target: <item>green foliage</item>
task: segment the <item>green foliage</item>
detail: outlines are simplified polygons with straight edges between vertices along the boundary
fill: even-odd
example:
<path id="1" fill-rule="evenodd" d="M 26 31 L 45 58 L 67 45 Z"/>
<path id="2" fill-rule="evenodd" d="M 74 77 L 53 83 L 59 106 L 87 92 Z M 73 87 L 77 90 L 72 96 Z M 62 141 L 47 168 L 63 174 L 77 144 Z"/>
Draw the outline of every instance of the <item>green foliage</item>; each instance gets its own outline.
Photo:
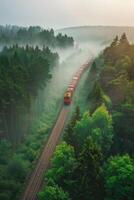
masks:
<path id="1" fill-rule="evenodd" d="M 117 39 L 119 38 L 115 38 L 111 45 L 104 50 L 103 57 L 105 60 L 104 62 L 108 63 L 112 63 L 112 64 L 116 62 L 117 60 L 122 58 L 123 56 L 128 55 L 129 55 L 128 52 L 130 53 L 132 50 L 130 45 L 127 39 L 127 37 L 125 33 L 121 36 L 121 37 L 119 41 Z"/>
<path id="2" fill-rule="evenodd" d="M 3 45 L 21 44 L 22 45 L 26 44 L 33 45 L 38 45 L 43 46 L 43 45 L 51 47 L 59 47 L 63 48 L 68 47 L 72 47 L 74 43 L 74 42 L 73 38 L 66 35 L 62 35 L 60 32 L 56 37 L 53 29 L 48 30 L 40 28 L 42 27 L 36 26 L 31 26 L 27 28 L 25 27 L 16 27 L 12 26 L 8 27 L 9 26 L 3 27 L 5 26 L 0 26 L 0 43 Z"/>
<path id="3" fill-rule="evenodd" d="M 118 36 L 114 39 L 111 45 L 104 50 L 97 60 L 103 59 L 103 63 L 96 63 L 95 69 L 96 77 L 92 70 L 90 76 L 94 75 L 94 86 L 90 94 L 89 99 L 91 103 L 91 111 L 98 107 L 92 115 L 91 125 L 92 125 L 90 133 L 94 142 L 99 146 L 100 146 L 104 154 L 105 163 L 104 172 L 103 177 L 104 175 L 105 183 L 104 185 L 105 189 L 105 198 L 103 199 L 110 200 L 116 199 L 119 200 L 129 200 L 133 199 L 134 195 L 134 161 L 129 157 L 134 155 L 134 125 L 133 121 L 134 117 L 134 83 L 133 85 L 134 77 L 134 45 L 129 43 L 125 33 L 118 40 Z M 111 114 L 109 114 L 103 106 L 97 107 L 104 101 Z M 111 157 L 111 159 L 106 160 L 109 154 L 115 154 L 115 157 Z M 125 153 L 129 153 L 129 155 L 125 155 Z M 118 156 L 119 153 L 123 156 Z M 107 155 L 105 158 L 105 154 Z M 84 168 L 84 164 L 82 167 Z"/>
<path id="4" fill-rule="evenodd" d="M 134 91 L 133 93 L 134 89 L 134 80 L 132 81 L 130 81 L 127 85 L 126 91 L 126 95 L 125 99 L 126 97 L 126 102 L 130 103 L 128 104 L 133 104 L 134 102 Z"/>
<path id="5" fill-rule="evenodd" d="M 10 200 L 10 198 L 8 194 L 6 193 L 1 193 L 0 196 L 0 200 Z"/>
<path id="6" fill-rule="evenodd" d="M 107 109 L 104 105 L 102 105 L 90 116 L 88 112 L 85 112 L 80 120 L 76 124 L 73 131 L 74 131 L 73 135 L 76 140 L 75 142 L 77 142 L 77 151 L 80 151 L 85 140 L 88 136 L 92 137 L 93 141 L 100 146 L 104 154 L 107 153 L 110 148 L 112 143 L 113 133 L 112 118 Z"/>
<path id="7" fill-rule="evenodd" d="M 0 180 L 0 198 L 1 200 L 12 199 L 16 199 L 16 197 L 18 193 L 18 192 L 21 188 L 21 185 L 19 181 L 18 182 L 5 178 L 5 180 Z"/>
<path id="8" fill-rule="evenodd" d="M 62 193 L 61 195 L 57 197 L 58 193 L 56 188 L 58 188 L 62 187 L 64 191 L 68 191 L 72 199 L 88 199 L 89 195 L 91 196 L 91 199 L 97 199 L 99 195 L 103 193 L 103 189 L 100 181 L 101 179 L 101 170 L 102 154 L 100 148 L 94 143 L 93 143 L 91 139 L 86 139 L 85 143 L 83 147 L 82 151 L 77 159 L 75 157 L 73 148 L 69 145 L 68 145 L 64 142 L 61 143 L 57 148 L 51 163 L 51 169 L 49 169 L 46 175 L 47 179 L 47 185 L 39 194 L 39 198 L 42 199 L 49 199 L 54 198 L 52 199 L 62 198 Z M 96 191 L 97 189 L 98 193 L 96 195 Z M 68 195 L 67 196 L 69 199 Z"/>
<path id="9" fill-rule="evenodd" d="M 111 44 L 111 47 L 116 47 L 118 44 L 118 36 L 116 36 Z"/>
<path id="10" fill-rule="evenodd" d="M 79 107 L 76 107 L 75 113 L 73 115 L 70 122 L 65 130 L 64 137 L 64 139 L 67 143 L 68 144 L 74 147 L 75 153 L 76 153 L 78 146 L 77 147 L 78 142 L 77 141 L 77 137 L 74 132 L 74 128 L 76 124 L 80 119 L 81 118 L 80 114 L 80 110 Z"/>
<path id="11" fill-rule="evenodd" d="M 101 102 L 104 102 L 107 107 L 110 111 L 113 116 L 114 136 L 114 143 L 112 147 L 114 153 L 121 152 L 125 152 L 133 154 L 134 152 L 133 144 L 134 142 L 134 136 L 133 138 L 134 132 L 133 122 L 134 116 L 133 112 L 134 104 L 134 64 L 134 45 L 129 43 L 125 33 L 123 34 L 119 40 L 117 36 L 110 46 L 105 49 L 98 59 L 103 59 L 103 64 L 99 65 L 96 61 L 97 66 L 96 67 L 96 77 L 93 79 L 97 80 L 97 84 L 95 81 L 94 87 L 90 93 L 95 95 L 91 95 L 90 102 L 92 102 L 91 107 L 91 111 L 95 109 L 96 107 L 100 106 Z M 95 135 L 99 136 L 101 131 L 97 128 L 94 132 L 94 136 Z M 97 100 L 98 97 L 98 102 Z"/>
<path id="12" fill-rule="evenodd" d="M 18 199 L 19 194 L 22 189 L 22 182 L 23 184 L 26 177 L 26 176 L 30 169 L 30 163 L 22 158 L 21 159 L 20 155 L 14 154 L 13 156 L 13 152 L 10 150 L 12 149 L 6 149 L 5 154 L 3 157 L 5 156 L 6 162 L 2 162 L 2 165 L 0 162 L 0 199 L 4 200 L 9 199 L 9 200 L 14 199 L 14 200 Z M 6 152 L 6 151 L 8 151 L 8 157 Z M 2 142 L 5 143 L 5 141 Z"/>
<path id="13" fill-rule="evenodd" d="M 83 199 L 88 200 L 96 200 L 100 199 L 104 200 L 132 200 L 134 196 L 134 161 L 132 160 L 134 151 L 134 125 L 133 121 L 134 117 L 134 86 L 133 82 L 134 58 L 134 45 L 130 45 L 125 34 L 123 34 L 119 40 L 117 35 L 111 45 L 104 50 L 103 54 L 99 56 L 93 64 L 90 76 L 94 75 L 89 82 L 93 82 L 89 95 L 91 115 L 87 110 L 81 117 L 75 114 L 73 118 L 66 129 L 64 138 L 66 142 L 74 147 L 75 152 L 73 164 L 69 165 L 65 163 L 69 160 L 68 155 L 65 159 L 66 152 L 61 148 L 54 165 L 52 160 L 52 167 L 49 174 L 48 186 L 54 187 L 55 183 L 69 193 L 70 197 L 74 200 L 78 199 L 79 200 Z M 71 165 L 73 170 L 68 175 L 66 172 Z M 69 166 L 67 169 L 63 166 Z"/>
<path id="14" fill-rule="evenodd" d="M 48 180 L 52 178 L 55 183 L 63 187 L 67 188 L 71 186 L 71 182 L 67 181 L 68 180 L 71 178 L 73 170 L 74 170 L 76 163 L 75 154 L 74 156 L 74 151 L 73 147 L 72 147 L 65 142 L 62 142 L 56 149 L 54 156 L 52 160 L 52 168 L 48 170 L 46 177 L 48 178 Z"/>
<path id="15" fill-rule="evenodd" d="M 49 69 L 52 64 L 55 60 L 56 63 L 58 56 L 59 55 L 51 53 L 48 49 L 48 48 L 42 50 L 32 48 L 32 47 L 27 46 L 26 49 L 16 46 L 12 46 L 14 47 L 6 48 L 1 52 L 0 57 L 0 68 L 1 74 L 0 79 L 1 85 L 0 89 L 0 93 L 3 98 L 0 99 L 0 107 L 3 107 L 9 104 L 13 103 L 17 103 L 20 101 L 28 104 L 30 95 L 34 95 L 37 93 L 37 89 L 42 86 L 49 77 Z M 50 58 L 52 61 L 48 61 Z"/>
<path id="16" fill-rule="evenodd" d="M 117 151 L 122 153 L 126 152 L 132 154 L 133 156 L 134 150 L 134 125 L 133 121 L 134 117 L 134 105 L 132 104 L 122 104 L 121 106 L 117 108 L 117 109 L 113 114 L 113 119 L 114 127 L 116 135 L 115 134 L 116 139 L 115 146 L 117 147 Z"/>
<path id="17" fill-rule="evenodd" d="M 111 146 L 113 137 L 113 130 L 112 121 L 112 117 L 109 113 L 104 105 L 103 105 L 100 107 L 93 113 L 92 118 L 92 131 L 91 133 L 93 141 L 97 143 L 102 149 L 103 152 L 106 153 L 107 153 Z"/>
<path id="18" fill-rule="evenodd" d="M 133 60 L 134 54 L 133 55 L 134 49 L 134 45 L 130 45 L 125 34 L 123 34 L 120 40 L 120 42 L 118 42 L 116 46 L 111 46 L 105 49 L 103 53 L 104 62 L 105 68 L 103 69 L 102 67 L 102 73 L 101 71 L 100 79 L 101 85 L 102 87 L 110 97 L 114 105 L 116 105 L 122 103 L 127 100 L 126 99 L 126 93 L 130 92 L 131 89 L 132 92 L 132 88 L 130 89 L 130 82 L 133 80 L 134 76 L 134 58 Z"/>
<path id="19" fill-rule="evenodd" d="M 90 98 L 93 98 L 95 102 L 97 102 L 101 103 L 102 101 L 102 97 L 103 93 L 99 83 L 97 82 L 95 82 L 92 92 L 90 94 Z"/>
<path id="20" fill-rule="evenodd" d="M 27 172 L 28 166 L 29 168 L 29 163 L 23 160 L 17 156 L 14 156 L 12 160 L 10 162 L 8 166 L 8 170 L 7 170 L 10 176 L 13 176 L 14 179 L 20 181 L 20 182 L 24 180 Z"/>
<path id="21" fill-rule="evenodd" d="M 8 27 L 2 28 L 0 25 L 0 42 L 3 46 L 7 45 L 11 47 L 4 47 L 0 54 L 0 132 L 0 136 L 9 138 L 13 135 L 21 135 L 22 130 L 26 134 L 29 130 L 29 126 L 32 120 L 27 117 L 31 110 L 31 106 L 38 93 L 39 89 L 43 89 L 45 85 L 51 77 L 50 71 L 53 66 L 57 64 L 59 58 L 57 53 L 52 53 L 46 45 L 52 47 L 69 47 L 73 46 L 73 38 L 61 35 L 55 36 L 53 30 L 43 30 L 39 27 L 20 28 L 10 27 L 8 30 Z M 16 145 L 12 146 L 7 140 L 0 140 L 0 199 L 5 200 L 7 199 L 14 200 L 18 199 L 23 187 L 22 187 L 29 172 L 34 168 L 35 162 L 40 152 L 41 145 L 47 137 L 54 117 L 55 117 L 56 113 L 48 117 L 47 122 L 41 124 L 39 128 L 34 130 L 32 134 L 28 135 L 19 146 Z M 37 46 L 32 48 L 33 43 L 34 45 L 40 45 L 41 49 Z M 28 127 L 24 125 L 27 120 Z M 24 119 L 26 115 L 27 119 Z"/>
<path id="22" fill-rule="evenodd" d="M 102 98 L 104 103 L 106 106 L 106 107 L 110 109 L 112 106 L 112 102 L 109 96 L 104 94 L 103 94 Z"/>
<path id="23" fill-rule="evenodd" d="M 134 194 L 134 163 L 132 159 L 127 155 L 123 155 L 125 156 L 117 156 L 110 158 L 108 162 L 104 168 L 105 187 L 106 189 L 106 198 L 104 199 L 113 200 L 113 199 L 117 200 L 121 199 L 122 200 L 126 199 L 129 200 L 133 200 Z"/>
<path id="24" fill-rule="evenodd" d="M 91 104 L 90 109 L 92 114 L 99 106 L 101 106 L 103 102 L 109 109 L 111 108 L 112 104 L 111 100 L 109 96 L 105 94 L 99 82 L 97 81 L 96 80 L 91 91 L 89 95 L 89 100 Z"/>
<path id="25" fill-rule="evenodd" d="M 85 143 L 83 147 L 82 153 L 81 153 L 79 158 L 78 161 L 77 176 L 78 174 L 77 183 L 77 189 L 78 191 L 76 200 L 77 199 L 83 199 L 88 200 L 90 196 L 90 199 L 102 199 L 102 196 L 99 194 L 102 194 L 101 187 L 101 167 L 102 155 L 101 151 L 98 146 L 94 143 L 93 143 L 91 139 L 86 139 Z"/>
<path id="26" fill-rule="evenodd" d="M 65 34 L 63 37 L 61 33 L 59 33 L 56 37 L 57 42 L 57 46 L 62 47 L 62 48 L 70 46 L 70 47 L 73 46 L 74 41 L 72 37 L 69 37 Z"/>
<path id="27" fill-rule="evenodd" d="M 86 138 L 88 137 L 90 132 L 91 126 L 91 118 L 88 112 L 85 112 L 82 117 L 81 120 L 76 123 L 74 131 L 77 136 L 77 137 L 79 148 L 81 148 L 85 139 Z"/>
<path id="28" fill-rule="evenodd" d="M 53 185 L 55 186 L 46 186 L 44 190 L 43 191 L 38 194 L 40 195 L 38 195 L 40 200 L 70 200 L 68 193 L 63 191 L 63 189 L 57 185 Z"/>
<path id="29" fill-rule="evenodd" d="M 48 48 L 44 48 L 41 51 L 38 47 L 34 48 L 27 45 L 26 48 L 15 46 L 8 48 L 4 48 L 2 52 L 0 52 L 0 108 L 1 112 L 0 119 L 0 127 L 4 137 L 13 135 L 12 133 L 20 132 L 22 128 L 21 121 L 26 119 L 23 119 L 23 115 L 29 113 L 31 108 L 32 100 L 37 96 L 39 89 L 43 88 L 50 77 L 50 69 L 58 60 L 58 56 L 56 53 L 52 53 Z M 22 123 L 24 127 L 25 123 Z"/>
<path id="30" fill-rule="evenodd" d="M 6 140 L 0 140 L 0 164 L 7 164 L 8 161 L 10 157 L 12 152 L 10 151 L 12 151 L 10 142 L 9 142 Z"/>
<path id="31" fill-rule="evenodd" d="M 127 37 L 125 33 L 123 33 L 120 39 L 120 45 L 128 45 L 129 43 Z"/>
<path id="32" fill-rule="evenodd" d="M 29 133 L 21 143 L 13 148 L 14 146 L 10 144 L 7 140 L 1 140 L 0 143 L 0 153 L 1 157 L 0 168 L 0 194 L 7 196 L 8 196 L 8 199 L 12 200 L 12 199 L 16 200 L 20 199 L 20 197 L 23 191 L 25 182 L 27 177 L 32 171 L 35 167 L 35 165 L 40 154 L 41 147 L 42 147 L 47 140 L 50 128 L 55 120 L 56 115 L 58 112 L 57 104 L 56 103 L 54 108 L 52 109 L 56 111 L 57 112 L 53 112 L 54 114 L 49 113 L 45 119 L 44 121 L 44 116 L 41 125 L 39 124 L 36 125 L 31 133 Z"/>

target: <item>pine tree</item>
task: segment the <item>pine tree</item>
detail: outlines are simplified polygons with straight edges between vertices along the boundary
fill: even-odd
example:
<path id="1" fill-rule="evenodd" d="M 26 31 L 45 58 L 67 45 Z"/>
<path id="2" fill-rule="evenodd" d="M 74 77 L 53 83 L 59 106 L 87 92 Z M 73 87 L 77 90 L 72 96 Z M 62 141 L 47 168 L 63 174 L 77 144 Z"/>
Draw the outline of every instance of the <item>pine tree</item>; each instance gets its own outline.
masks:
<path id="1" fill-rule="evenodd" d="M 111 47 L 116 47 L 118 44 L 118 34 L 114 39 L 112 43 L 111 42 Z"/>
<path id="2" fill-rule="evenodd" d="M 69 144 L 74 147 L 76 153 L 77 145 L 78 147 L 77 142 L 77 137 L 74 133 L 74 128 L 76 124 L 76 122 L 80 120 L 81 116 L 80 115 L 80 110 L 79 106 L 77 106 L 74 114 L 72 117 L 71 121 L 68 125 L 65 131 L 64 140 Z"/>
<path id="3" fill-rule="evenodd" d="M 127 33 L 123 33 L 120 39 L 120 44 L 126 45 L 130 45 L 129 44 L 126 34 Z"/>
<path id="4" fill-rule="evenodd" d="M 87 138 L 83 148 L 83 150 L 80 156 L 77 171 L 76 173 L 78 174 L 78 184 L 77 184 L 79 192 L 77 200 L 78 199 L 90 200 L 89 199 L 89 198 L 94 200 L 103 199 L 102 191 L 100 174 L 101 172 L 101 167 L 102 155 L 101 151 L 98 146 L 94 143 L 92 141 L 90 138 Z"/>

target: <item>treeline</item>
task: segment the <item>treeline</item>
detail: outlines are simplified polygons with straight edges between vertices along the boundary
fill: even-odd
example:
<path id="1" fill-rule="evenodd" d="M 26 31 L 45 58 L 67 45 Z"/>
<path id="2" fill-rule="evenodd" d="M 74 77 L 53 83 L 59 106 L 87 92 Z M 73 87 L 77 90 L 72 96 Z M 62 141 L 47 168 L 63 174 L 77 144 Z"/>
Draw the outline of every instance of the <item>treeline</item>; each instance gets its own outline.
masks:
<path id="1" fill-rule="evenodd" d="M 44 45 L 50 47 L 60 47 L 58 48 L 72 47 L 74 43 L 74 42 L 73 38 L 66 35 L 67 34 L 63 35 L 60 33 L 56 35 L 55 34 L 53 29 L 49 29 L 51 30 L 44 29 L 38 26 L 32 27 L 34 26 L 31 26 L 27 28 L 23 27 L 9 26 L 0 26 L 0 44 L 3 46 L 7 45 L 11 45 L 15 44 L 24 45 L 28 44 L 33 46 L 34 45 L 38 45 L 42 46 Z"/>
<path id="2" fill-rule="evenodd" d="M 125 34 L 122 34 L 120 41 L 117 36 L 110 46 L 104 50 L 102 54 L 94 61 L 89 76 L 89 93 L 88 97 L 90 104 L 90 111 L 81 114 L 78 107 L 65 131 L 63 141 L 57 148 L 52 161 L 52 166 L 48 171 L 45 178 L 47 184 L 38 195 L 40 200 L 74 200 L 79 199 L 90 200 L 132 200 L 134 196 L 134 125 L 133 121 L 134 117 L 134 45 L 130 45 Z"/>
<path id="3" fill-rule="evenodd" d="M 98 72 L 99 79 L 95 81 L 93 92 L 89 94 L 94 97 L 97 92 L 96 105 L 105 102 L 111 113 L 113 117 L 113 121 L 115 134 L 115 142 L 113 146 L 113 150 L 117 153 L 130 153 L 132 156 L 134 152 L 134 136 L 133 138 L 134 130 L 134 126 L 133 122 L 134 116 L 134 62 L 134 45 L 129 43 L 125 34 L 123 34 L 119 41 L 118 37 L 115 38 L 110 47 L 106 48 L 101 56 L 97 59 L 92 68 L 95 73 Z M 97 64 L 99 61 L 100 65 Z"/>
<path id="4" fill-rule="evenodd" d="M 52 66 L 58 63 L 58 53 L 52 53 L 49 48 L 43 48 L 41 51 L 38 47 L 34 48 L 27 45 L 26 47 L 18 47 L 16 44 L 15 46 L 8 48 L 6 46 L 0 54 L 0 129 L 1 137 L 6 137 L 10 138 L 11 135 L 16 133 L 17 134 L 23 131 L 23 127 L 26 123 L 24 117 L 22 117 L 25 113 L 29 113 L 31 106 L 31 101 L 38 95 L 38 90 L 44 87 L 48 79 L 51 78 L 50 70 Z M 28 121 L 28 122 L 30 126 L 30 121 Z"/>

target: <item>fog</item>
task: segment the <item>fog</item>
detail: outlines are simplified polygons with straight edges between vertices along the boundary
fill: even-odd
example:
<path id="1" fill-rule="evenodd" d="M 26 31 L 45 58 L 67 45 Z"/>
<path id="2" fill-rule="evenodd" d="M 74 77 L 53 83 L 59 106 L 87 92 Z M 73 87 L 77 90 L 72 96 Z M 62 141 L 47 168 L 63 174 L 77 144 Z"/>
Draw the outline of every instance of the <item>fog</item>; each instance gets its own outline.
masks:
<path id="1" fill-rule="evenodd" d="M 61 98 L 63 101 L 63 96 L 62 96 L 67 88 L 72 78 L 75 73 L 80 67 L 80 66 L 86 62 L 88 58 L 94 57 L 102 50 L 103 46 L 99 45 L 96 43 L 80 43 L 77 49 L 71 48 L 73 49 L 59 50 L 58 51 L 60 57 L 60 61 L 59 65 L 54 67 L 51 72 L 52 76 L 52 77 L 48 83 L 44 90 L 45 102 L 45 103 L 48 108 L 48 104 L 56 98 Z"/>
<path id="2" fill-rule="evenodd" d="M 90 58 L 94 56 L 94 57 L 98 55 L 98 53 L 102 50 L 104 46 L 98 43 L 94 42 L 88 42 L 84 43 L 81 43 L 76 47 L 68 49 L 62 50 L 64 49 L 56 49 L 59 55 L 60 59 L 59 65 L 56 66 L 51 69 L 52 78 L 50 79 L 44 89 L 39 91 L 39 93 L 33 106 L 32 105 L 33 111 L 32 110 L 33 117 L 33 126 L 34 130 L 37 130 L 41 128 L 45 130 L 46 130 L 51 127 L 56 119 L 57 116 L 59 111 L 63 104 L 63 100 L 64 94 L 72 78 L 75 73 L 80 67 L 83 64 Z M 83 81 L 81 84 L 85 84 L 84 83 L 87 77 L 87 76 L 88 75 L 84 76 Z"/>
<path id="3" fill-rule="evenodd" d="M 59 56 L 59 63 L 55 66 L 51 67 L 50 70 L 51 77 L 47 82 L 43 89 L 39 89 L 37 97 L 34 99 L 32 99 L 31 110 L 30 108 L 30 113 L 27 113 L 23 114 L 22 118 L 22 122 L 20 125 L 20 131 L 17 133 L 12 134 L 11 139 L 14 140 L 19 141 L 23 136 L 23 135 L 27 133 L 27 127 L 29 131 L 29 124 L 31 124 L 31 131 L 38 132 L 38 130 L 43 129 L 43 132 L 47 132 L 53 125 L 57 117 L 61 107 L 63 106 L 63 102 L 64 94 L 70 83 L 74 74 L 75 74 L 82 64 L 83 64 L 90 58 L 95 57 L 101 52 L 105 45 L 102 43 L 105 42 L 101 40 L 95 41 L 97 40 L 91 40 L 91 38 L 87 38 L 86 40 L 83 40 L 83 35 L 79 40 L 75 39 L 75 44 L 73 48 L 59 49 L 61 48 L 53 48 L 55 49 L 50 48 L 52 52 L 57 52 Z M 86 81 L 86 76 L 84 76 L 82 84 Z M 29 45 L 35 47 L 35 44 L 31 44 Z M 79 98 L 80 94 L 77 94 L 77 98 Z M 20 46 L 25 46 L 25 44 L 21 44 Z M 40 49 L 43 46 L 39 46 Z"/>

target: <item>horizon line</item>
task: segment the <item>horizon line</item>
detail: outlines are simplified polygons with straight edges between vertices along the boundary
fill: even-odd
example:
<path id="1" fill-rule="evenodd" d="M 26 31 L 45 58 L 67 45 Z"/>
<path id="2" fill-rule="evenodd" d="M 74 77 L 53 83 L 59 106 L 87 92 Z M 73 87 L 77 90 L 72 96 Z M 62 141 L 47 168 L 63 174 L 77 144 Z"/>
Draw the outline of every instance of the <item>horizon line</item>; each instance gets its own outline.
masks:
<path id="1" fill-rule="evenodd" d="M 123 28 L 134 28 L 134 25 L 71 25 L 69 26 L 61 27 L 57 28 L 53 28 L 53 26 L 46 26 L 46 29 L 51 29 L 51 28 L 57 31 L 58 30 L 70 29 L 73 28 L 71 29 L 76 28 L 93 27 L 111 27 L 115 28 L 113 27 L 118 28 L 118 27 Z M 5 26 L 9 26 L 13 27 L 14 26 L 19 27 L 26 28 L 31 26 L 34 27 L 38 26 L 42 28 L 45 28 L 45 25 L 37 25 L 39 24 L 35 25 L 30 24 L 32 25 L 23 25 L 19 24 L 21 25 L 15 24 L 0 24 L 0 26 L 7 27 Z"/>

